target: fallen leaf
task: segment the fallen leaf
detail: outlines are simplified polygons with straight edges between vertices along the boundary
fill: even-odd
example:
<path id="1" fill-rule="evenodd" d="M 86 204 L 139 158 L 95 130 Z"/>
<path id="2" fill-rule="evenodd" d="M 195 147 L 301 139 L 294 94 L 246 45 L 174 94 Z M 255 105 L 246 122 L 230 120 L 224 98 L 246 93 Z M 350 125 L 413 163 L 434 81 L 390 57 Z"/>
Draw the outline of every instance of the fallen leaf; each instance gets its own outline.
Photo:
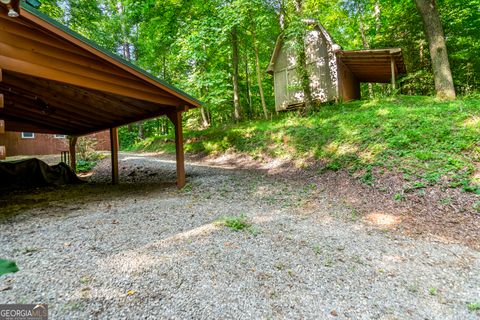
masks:
<path id="1" fill-rule="evenodd" d="M 6 285 L 1 287 L 0 288 L 0 292 L 5 291 L 12 289 L 12 287 L 8 285 Z"/>
<path id="2" fill-rule="evenodd" d="M 127 292 L 127 296 L 131 296 L 135 294 L 137 292 L 134 290 L 130 290 Z"/>

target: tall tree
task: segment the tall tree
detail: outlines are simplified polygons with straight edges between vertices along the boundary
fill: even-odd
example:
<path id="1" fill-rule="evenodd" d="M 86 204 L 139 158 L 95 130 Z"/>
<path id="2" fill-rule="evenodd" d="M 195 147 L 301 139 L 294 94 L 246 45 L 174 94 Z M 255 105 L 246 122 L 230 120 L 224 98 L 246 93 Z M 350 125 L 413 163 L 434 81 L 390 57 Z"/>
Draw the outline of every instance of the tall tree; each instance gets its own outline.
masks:
<path id="1" fill-rule="evenodd" d="M 310 85 L 310 77 L 307 66 L 307 59 L 305 41 L 306 32 L 308 27 L 310 27 L 304 20 L 306 13 L 304 9 L 304 0 L 293 0 L 293 9 L 291 13 L 291 18 L 289 23 L 286 27 L 287 38 L 291 38 L 290 45 L 294 50 L 296 58 L 296 68 L 301 88 L 303 92 L 305 105 L 304 111 L 309 111 L 313 106 L 313 102 Z"/>
<path id="2" fill-rule="evenodd" d="M 435 0 L 414 0 L 422 19 L 427 40 L 428 39 L 431 58 L 437 97 L 441 99 L 454 100 L 456 96 L 448 56 L 444 33 L 439 13 L 436 7 Z"/>
<path id="3" fill-rule="evenodd" d="M 242 115 L 242 110 L 240 102 L 239 77 L 239 59 L 238 38 L 238 34 L 237 27 L 235 24 L 232 29 L 231 35 L 232 39 L 232 52 L 233 82 L 234 106 L 234 118 L 237 122 L 241 119 Z"/>

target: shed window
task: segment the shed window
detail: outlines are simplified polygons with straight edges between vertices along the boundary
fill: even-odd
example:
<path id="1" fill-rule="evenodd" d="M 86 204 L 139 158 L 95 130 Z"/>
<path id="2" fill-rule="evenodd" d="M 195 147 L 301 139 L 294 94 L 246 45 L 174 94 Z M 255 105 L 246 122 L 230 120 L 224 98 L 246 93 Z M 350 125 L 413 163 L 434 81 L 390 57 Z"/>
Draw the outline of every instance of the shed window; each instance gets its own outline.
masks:
<path id="1" fill-rule="evenodd" d="M 32 132 L 22 132 L 22 139 L 33 139 L 35 138 L 35 134 Z"/>
<path id="2" fill-rule="evenodd" d="M 66 135 L 60 134 L 56 134 L 55 133 L 54 138 L 61 139 L 65 139 L 66 137 Z"/>

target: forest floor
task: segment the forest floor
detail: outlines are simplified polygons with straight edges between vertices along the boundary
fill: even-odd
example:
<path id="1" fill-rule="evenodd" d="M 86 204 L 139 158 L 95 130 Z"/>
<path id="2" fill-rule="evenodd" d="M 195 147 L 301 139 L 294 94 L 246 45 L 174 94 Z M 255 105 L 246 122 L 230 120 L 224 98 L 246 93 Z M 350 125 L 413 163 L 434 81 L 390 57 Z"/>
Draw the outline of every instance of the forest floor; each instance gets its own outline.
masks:
<path id="1" fill-rule="evenodd" d="M 132 318 L 160 319 L 209 318 L 256 319 L 261 318 L 354 319 L 476 319 L 480 316 L 480 238 L 479 217 L 465 212 L 447 211 L 429 213 L 428 203 L 402 205 L 344 172 L 327 172 L 319 175 L 317 169 L 300 170 L 279 161 L 259 162 L 246 157 L 228 156 L 192 159 L 187 164 L 187 185 L 182 191 L 175 188 L 175 161 L 168 155 L 121 153 L 121 185 L 110 186 L 109 159 L 104 159 L 87 178 L 88 183 L 74 186 L 19 191 L 0 195 L 0 256 L 17 261 L 20 272 L 0 277 L 0 303 L 48 303 L 52 318 Z M 437 224 L 437 219 L 455 222 Z"/>
<path id="2" fill-rule="evenodd" d="M 452 212 L 459 216 L 480 214 L 480 97 L 465 97 L 453 102 L 440 102 L 430 97 L 398 96 L 394 98 L 348 102 L 344 104 L 324 105 L 307 116 L 300 116 L 294 111 L 279 114 L 271 120 L 257 120 L 199 130 L 186 130 L 186 152 L 201 156 L 219 157 L 230 153 L 234 159 L 240 156 L 264 163 L 281 162 L 287 166 L 293 166 L 303 170 L 314 169 L 324 178 L 345 180 L 345 173 L 371 188 L 361 188 L 369 191 L 362 195 L 362 199 L 370 201 L 368 196 L 372 194 L 388 200 L 389 205 L 398 208 L 423 206 L 428 209 L 429 213 L 443 216 Z M 139 142 L 133 148 L 137 150 L 171 153 L 176 152 L 172 137 L 154 137 Z M 455 218 L 450 223 L 457 223 Z M 320 174 L 331 172 L 326 176 Z"/>

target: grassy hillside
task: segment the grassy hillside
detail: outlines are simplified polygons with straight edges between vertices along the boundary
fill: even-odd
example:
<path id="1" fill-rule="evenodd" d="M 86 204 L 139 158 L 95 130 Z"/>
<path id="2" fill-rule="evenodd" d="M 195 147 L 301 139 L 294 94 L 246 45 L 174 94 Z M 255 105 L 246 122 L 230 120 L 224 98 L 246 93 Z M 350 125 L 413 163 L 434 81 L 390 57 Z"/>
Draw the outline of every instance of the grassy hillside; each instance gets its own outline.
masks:
<path id="1" fill-rule="evenodd" d="M 360 172 L 362 181 L 371 185 L 373 177 L 372 171 L 393 171 L 403 174 L 403 178 L 419 188 L 440 183 L 453 187 L 460 187 L 465 191 L 480 194 L 480 98 L 466 98 L 453 102 L 436 102 L 433 98 L 423 97 L 400 96 L 394 99 L 359 101 L 338 105 L 323 106 L 320 111 L 314 113 L 307 117 L 299 117 L 296 112 L 287 113 L 271 121 L 256 121 L 225 127 L 186 132 L 186 151 L 192 153 L 214 154 L 231 151 L 248 154 L 258 159 L 277 157 L 282 157 L 292 160 L 297 160 L 306 158 L 320 160 L 324 165 L 323 170 L 333 170 L 346 169 L 352 172 Z M 174 152 L 174 143 L 164 143 L 165 138 L 147 140 L 135 146 L 136 150 Z"/>

